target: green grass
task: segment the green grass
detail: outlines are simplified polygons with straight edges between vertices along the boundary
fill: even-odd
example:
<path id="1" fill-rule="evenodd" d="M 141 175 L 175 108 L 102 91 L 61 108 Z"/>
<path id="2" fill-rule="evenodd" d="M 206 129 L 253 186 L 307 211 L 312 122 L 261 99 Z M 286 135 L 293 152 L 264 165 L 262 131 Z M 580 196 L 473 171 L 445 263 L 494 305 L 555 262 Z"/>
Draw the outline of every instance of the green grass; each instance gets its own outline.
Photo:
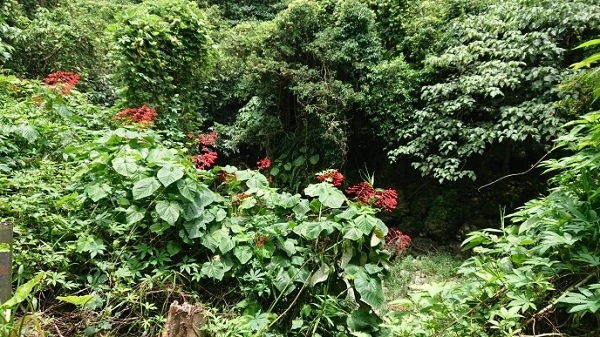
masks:
<path id="1" fill-rule="evenodd" d="M 439 282 L 450 280 L 458 280 L 457 270 L 464 260 L 452 256 L 447 253 L 431 253 L 426 255 L 414 256 L 409 255 L 401 257 L 397 260 L 392 268 L 389 276 L 385 281 L 385 291 L 388 300 L 392 300 L 407 297 L 410 291 L 411 285 L 418 285 L 426 283 Z"/>

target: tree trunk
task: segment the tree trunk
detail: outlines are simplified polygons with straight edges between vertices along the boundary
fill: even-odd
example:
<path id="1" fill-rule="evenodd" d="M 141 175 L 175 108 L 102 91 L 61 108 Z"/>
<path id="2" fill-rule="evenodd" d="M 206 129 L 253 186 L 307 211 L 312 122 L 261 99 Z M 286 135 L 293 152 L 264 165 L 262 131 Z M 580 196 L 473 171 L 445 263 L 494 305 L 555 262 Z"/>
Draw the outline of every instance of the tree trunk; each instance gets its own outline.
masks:
<path id="1" fill-rule="evenodd" d="M 202 309 L 196 305 L 192 305 L 188 303 L 183 303 L 181 306 L 176 300 L 170 306 L 166 323 L 163 330 L 162 337 L 204 337 L 204 334 L 199 330 L 206 322 L 205 318 L 202 314 Z"/>

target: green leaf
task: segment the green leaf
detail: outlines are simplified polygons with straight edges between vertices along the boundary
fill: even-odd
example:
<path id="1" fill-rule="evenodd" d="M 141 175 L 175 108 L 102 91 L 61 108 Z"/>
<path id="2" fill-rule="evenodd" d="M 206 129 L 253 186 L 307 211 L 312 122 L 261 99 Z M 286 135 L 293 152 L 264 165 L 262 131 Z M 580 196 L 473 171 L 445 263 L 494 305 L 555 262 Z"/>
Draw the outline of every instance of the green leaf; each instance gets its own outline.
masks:
<path id="1" fill-rule="evenodd" d="M 171 225 L 174 225 L 179 218 L 182 209 L 179 203 L 174 201 L 170 201 L 160 200 L 156 205 L 155 209 L 161 219 L 165 221 Z"/>
<path id="2" fill-rule="evenodd" d="M 36 276 L 24 284 L 23 284 L 16 289 L 13 296 L 5 302 L 0 304 L 0 310 L 16 309 L 18 305 L 32 295 L 33 290 L 36 286 L 40 284 L 44 276 L 44 272 L 39 272 Z"/>
<path id="3" fill-rule="evenodd" d="M 184 173 L 183 168 L 179 165 L 165 165 L 158 171 L 157 176 L 158 180 L 166 187 L 179 180 L 183 177 Z"/>
<path id="4" fill-rule="evenodd" d="M 305 199 L 301 199 L 300 202 L 293 207 L 292 210 L 297 217 L 300 217 L 306 215 L 310 210 L 310 206 L 309 201 Z"/>
<path id="5" fill-rule="evenodd" d="M 355 274 L 354 283 L 356 290 L 360 295 L 363 302 L 369 305 L 373 308 L 381 309 L 385 302 L 385 300 L 381 280 L 375 276 L 369 276 L 366 272 L 362 271 Z"/>
<path id="6" fill-rule="evenodd" d="M 140 221 L 144 218 L 145 214 L 145 209 L 140 208 L 134 205 L 131 205 L 126 211 L 126 216 L 127 224 L 129 224 L 130 225 Z"/>
<path id="7" fill-rule="evenodd" d="M 309 161 L 312 165 L 316 165 L 318 163 L 319 159 L 319 155 L 317 154 L 310 156 Z"/>
<path id="8" fill-rule="evenodd" d="M 92 295 L 84 295 L 80 296 L 58 296 L 55 298 L 61 301 L 76 305 L 76 306 L 80 306 L 84 305 L 94 298 L 94 296 Z"/>
<path id="9" fill-rule="evenodd" d="M 150 150 L 146 160 L 149 164 L 155 164 L 161 166 L 162 166 L 167 162 L 169 162 L 173 157 L 174 159 L 174 154 L 170 151 L 168 149 L 162 148 L 158 148 L 160 149 L 154 149 Z"/>
<path id="10" fill-rule="evenodd" d="M 138 170 L 138 166 L 135 158 L 129 157 L 117 157 L 112 162 L 112 166 L 115 171 L 121 175 L 126 177 L 130 177 L 134 175 Z"/>
<path id="11" fill-rule="evenodd" d="M 376 225 L 378 219 L 371 215 L 363 214 L 362 214 L 357 217 L 353 221 L 356 225 L 362 232 L 362 233 L 366 235 L 370 234 L 373 229 Z"/>
<path id="12" fill-rule="evenodd" d="M 350 329 L 356 331 L 361 331 L 375 329 L 377 328 L 379 324 L 376 315 L 372 313 L 368 308 L 359 308 L 358 310 L 354 310 L 347 318 L 347 324 Z M 367 336 L 371 336 L 369 333 Z"/>
<path id="13" fill-rule="evenodd" d="M 65 104 L 54 104 L 53 107 L 56 112 L 63 118 L 68 118 L 72 116 L 72 113 L 70 112 Z"/>
<path id="14" fill-rule="evenodd" d="M 198 238 L 203 236 L 206 229 L 206 224 L 207 224 L 214 220 L 214 215 L 207 213 L 203 213 L 196 219 L 192 221 L 188 221 L 184 223 L 184 227 L 188 234 L 188 239 L 193 239 Z"/>
<path id="15" fill-rule="evenodd" d="M 311 276 L 309 284 L 312 288 L 313 287 L 317 284 L 323 282 L 327 280 L 329 275 L 330 269 L 329 265 L 322 263 L 319 269 Z"/>
<path id="16" fill-rule="evenodd" d="M 138 200 L 150 196 L 160 188 L 161 184 L 156 178 L 151 177 L 149 178 L 145 178 L 140 180 L 135 183 L 132 189 L 132 193 L 134 200 Z"/>
<path id="17" fill-rule="evenodd" d="M 246 264 L 252 257 L 253 256 L 253 252 L 250 246 L 239 246 L 235 247 L 233 253 L 235 257 L 239 260 L 242 265 Z"/>
<path id="18" fill-rule="evenodd" d="M 33 126 L 29 124 L 21 124 L 23 125 L 19 125 L 15 130 L 14 128 L 14 133 L 23 138 L 30 144 L 34 142 L 39 138 L 39 133 L 34 126 Z"/>
<path id="19" fill-rule="evenodd" d="M 85 192 L 92 201 L 97 202 L 102 199 L 108 196 L 108 193 L 112 191 L 111 190 L 110 185 L 97 183 L 93 185 L 89 185 L 85 188 Z"/>
<path id="20" fill-rule="evenodd" d="M 231 250 L 236 246 L 236 242 L 228 235 L 224 235 L 221 239 L 219 243 L 219 249 L 223 255 L 224 254 L 225 254 Z"/>
<path id="21" fill-rule="evenodd" d="M 326 183 L 322 183 L 318 184 L 312 184 L 308 186 L 305 190 L 305 194 L 314 197 L 318 197 L 319 201 L 324 205 L 331 208 L 340 208 L 346 200 L 346 198 L 342 192 L 330 184 Z"/>
<path id="22" fill-rule="evenodd" d="M 218 258 L 214 258 L 209 262 L 205 262 L 201 269 L 201 275 L 218 280 L 222 280 L 224 276 L 225 272 L 225 267 L 223 263 Z"/>
<path id="23" fill-rule="evenodd" d="M 195 200 L 198 189 L 197 182 L 189 178 L 184 178 L 186 179 L 179 180 L 177 181 L 177 185 L 178 189 L 182 196 L 188 200 L 193 202 Z"/>
<path id="24" fill-rule="evenodd" d="M 344 234 L 343 238 L 353 241 L 357 241 L 363 238 L 363 234 L 361 230 L 356 227 L 352 226 L 351 227 L 347 227 L 343 228 L 342 233 Z"/>

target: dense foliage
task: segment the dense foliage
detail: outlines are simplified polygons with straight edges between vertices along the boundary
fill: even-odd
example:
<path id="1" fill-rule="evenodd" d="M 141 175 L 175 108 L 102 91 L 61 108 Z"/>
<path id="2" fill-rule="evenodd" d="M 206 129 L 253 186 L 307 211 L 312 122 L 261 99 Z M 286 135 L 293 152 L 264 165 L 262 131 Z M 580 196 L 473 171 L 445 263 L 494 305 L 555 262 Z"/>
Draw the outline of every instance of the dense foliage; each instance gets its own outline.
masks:
<path id="1" fill-rule="evenodd" d="M 548 195 L 528 202 L 518 211 L 510 216 L 514 225 L 470 233 L 464 244 L 465 249 L 473 248 L 475 255 L 467 260 L 459 269 L 462 279 L 460 283 L 450 282 L 421 285 L 409 298 L 392 302 L 402 309 L 390 314 L 387 325 L 394 336 L 454 336 L 458 335 L 481 336 L 511 336 L 523 334 L 562 334 L 575 335 L 600 329 L 597 312 L 600 308 L 599 288 L 598 215 L 600 184 L 598 178 L 599 112 L 592 112 L 566 125 L 571 131 L 558 139 L 558 147 L 570 150 L 572 154 L 559 159 L 548 160 L 543 165 L 556 175 L 551 179 L 553 186 Z M 598 60 L 598 53 L 578 64 L 578 67 L 589 66 Z"/>
<path id="2" fill-rule="evenodd" d="M 600 7 L 595 1 L 503 0 L 368 0 L 121 1 L 9 0 L 0 4 L 0 222 L 14 223 L 15 298 L 0 305 L 0 311 L 27 302 L 33 314 L 1 317 L 0 334 L 19 335 L 15 327 L 22 323 L 61 335 L 159 335 L 168 305 L 175 300 L 199 304 L 207 321 L 203 333 L 219 336 L 311 335 L 316 336 L 492 336 L 547 333 L 579 334 L 587 326 L 597 326 L 598 296 L 597 165 L 598 113 L 587 113 L 599 104 L 598 70 L 584 70 L 598 62 L 597 39 L 575 48 L 578 44 L 599 35 Z M 475 252 L 460 268 L 460 283 L 423 284 L 405 299 L 388 304 L 383 292 L 392 254 L 401 257 L 412 241 L 404 232 L 410 223 L 413 233 L 448 240 L 492 220 L 480 216 L 467 219 L 465 209 L 491 203 L 495 213 L 498 205 L 468 184 L 475 179 L 494 179 L 529 167 L 553 146 L 555 159 L 545 161 L 546 174 L 556 173 L 549 195 L 531 201 L 510 217 L 514 225 L 470 233 L 464 245 Z M 491 187 L 514 207 L 520 202 L 516 191 L 531 188 L 530 195 L 546 188 L 529 175 L 527 184 L 510 183 Z"/>

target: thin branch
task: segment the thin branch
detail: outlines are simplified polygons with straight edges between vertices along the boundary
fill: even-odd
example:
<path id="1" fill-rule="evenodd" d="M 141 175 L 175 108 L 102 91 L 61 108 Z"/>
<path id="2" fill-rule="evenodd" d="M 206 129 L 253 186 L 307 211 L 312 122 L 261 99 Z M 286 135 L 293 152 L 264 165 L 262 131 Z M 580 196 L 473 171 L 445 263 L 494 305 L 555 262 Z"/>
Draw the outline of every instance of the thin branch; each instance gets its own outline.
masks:
<path id="1" fill-rule="evenodd" d="M 483 188 L 484 188 L 488 187 L 494 184 L 507 178 L 526 174 L 528 173 L 538 166 L 547 156 L 553 152 L 556 147 L 556 144 L 552 149 L 545 154 L 535 163 L 527 170 L 520 172 L 507 175 L 506 175 L 495 180 L 478 188 L 479 193 Z"/>
<path id="2" fill-rule="evenodd" d="M 579 287 L 587 283 L 590 279 L 596 275 L 595 273 L 591 273 L 578 283 L 573 285 L 568 288 L 558 297 L 554 299 L 546 306 L 536 313 L 526 322 L 525 326 L 527 326 L 533 322 L 539 317 L 544 315 L 558 304 L 559 301 L 566 296 L 566 294 L 574 289 Z"/>

